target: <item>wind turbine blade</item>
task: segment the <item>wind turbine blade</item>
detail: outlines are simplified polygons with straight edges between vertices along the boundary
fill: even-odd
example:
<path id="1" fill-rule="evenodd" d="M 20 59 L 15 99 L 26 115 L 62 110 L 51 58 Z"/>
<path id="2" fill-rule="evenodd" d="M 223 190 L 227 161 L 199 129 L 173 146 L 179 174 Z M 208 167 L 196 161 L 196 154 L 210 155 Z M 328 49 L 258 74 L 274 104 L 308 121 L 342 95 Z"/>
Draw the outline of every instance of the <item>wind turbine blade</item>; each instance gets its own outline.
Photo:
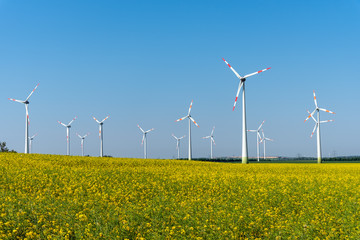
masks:
<path id="1" fill-rule="evenodd" d="M 271 141 L 275 141 L 274 140 L 269 138 L 265 138 L 265 140 Z"/>
<path id="2" fill-rule="evenodd" d="M 94 116 L 93 118 L 96 122 L 100 124 L 102 122 L 98 121 Z"/>
<path id="3" fill-rule="evenodd" d="M 205 137 L 202 138 L 205 139 L 212 137 L 210 136 L 207 136 Z"/>
<path id="4" fill-rule="evenodd" d="M 173 133 L 172 135 L 177 141 L 178 139 Z"/>
<path id="5" fill-rule="evenodd" d="M 319 108 L 319 110 L 330 113 L 334 114 L 336 113 L 323 108 Z"/>
<path id="6" fill-rule="evenodd" d="M 26 113 L 28 123 L 30 124 L 29 118 L 28 105 L 25 105 Z"/>
<path id="7" fill-rule="evenodd" d="M 259 132 L 257 132 L 257 134 L 259 138 L 260 142 L 262 142 L 262 138 Z"/>
<path id="8" fill-rule="evenodd" d="M 137 125 L 142 132 L 145 133 L 145 131 L 138 125 Z"/>
<path id="9" fill-rule="evenodd" d="M 246 130 L 249 132 L 257 132 L 257 130 Z"/>
<path id="10" fill-rule="evenodd" d="M 211 133 L 211 136 L 213 136 L 214 131 L 215 127 L 216 126 L 214 126 Z"/>
<path id="11" fill-rule="evenodd" d="M 189 117 L 192 122 L 198 127 L 200 126 L 196 123 L 196 122 L 192 117 Z"/>
<path id="12" fill-rule="evenodd" d="M 102 123 L 110 117 L 108 115 L 106 118 L 101 121 L 101 123 Z"/>
<path id="13" fill-rule="evenodd" d="M 186 135 L 185 135 L 180 138 L 179 139 L 179 140 L 183 139 Z"/>
<path id="14" fill-rule="evenodd" d="M 191 109 L 192 108 L 193 100 L 192 100 L 188 111 L 188 115 L 190 115 Z"/>
<path id="15" fill-rule="evenodd" d="M 76 134 L 81 140 L 82 138 L 77 132 Z"/>
<path id="16" fill-rule="evenodd" d="M 20 100 L 9 98 L 8 97 L 9 100 L 21 103 L 23 103 L 25 102 Z"/>
<path id="17" fill-rule="evenodd" d="M 33 139 L 34 138 L 39 134 L 37 133 L 35 134 L 31 137 L 29 138 Z"/>
<path id="18" fill-rule="evenodd" d="M 314 89 L 313 91 L 314 101 L 316 108 L 318 108 L 317 101 Z"/>
<path id="19" fill-rule="evenodd" d="M 335 120 L 323 120 L 325 121 L 320 121 L 320 123 L 322 123 L 333 122 Z"/>
<path id="20" fill-rule="evenodd" d="M 312 138 L 313 135 L 318 125 L 318 123 L 316 123 L 310 137 Z"/>
<path id="21" fill-rule="evenodd" d="M 57 122 L 65 127 L 66 127 L 68 126 L 63 123 L 59 121 L 57 121 Z"/>
<path id="22" fill-rule="evenodd" d="M 69 127 L 71 125 L 73 121 L 77 119 L 77 116 L 75 116 L 75 118 L 70 121 L 68 125 Z"/>
<path id="23" fill-rule="evenodd" d="M 33 90 L 26 99 L 25 101 L 29 101 L 28 100 L 34 92 L 39 85 L 39 83 L 38 83 Z"/>
<path id="24" fill-rule="evenodd" d="M 214 138 L 211 138 L 211 139 L 214 144 L 215 146 L 216 144 Z"/>
<path id="25" fill-rule="evenodd" d="M 87 133 L 84 137 L 84 138 L 90 135 L 90 133 Z"/>
<path id="26" fill-rule="evenodd" d="M 316 108 L 311 114 L 308 110 L 306 111 L 310 114 L 309 115 L 304 121 L 305 123 L 311 116 L 315 122 L 317 122 L 315 118 L 313 116 L 314 112 L 315 114 Z"/>
<path id="27" fill-rule="evenodd" d="M 244 76 L 244 78 L 246 78 L 257 74 L 268 70 L 272 68 L 270 67 L 265 69 L 249 74 Z"/>
<path id="28" fill-rule="evenodd" d="M 189 116 L 184 116 L 186 117 L 183 117 L 179 119 L 176 120 L 176 122 L 181 121 L 187 118 Z"/>
<path id="29" fill-rule="evenodd" d="M 265 119 L 258 128 L 258 132 L 260 130 L 263 125 L 265 121 Z"/>
<path id="30" fill-rule="evenodd" d="M 143 136 L 141 144 L 143 144 L 145 138 L 145 134 L 143 134 Z"/>
<path id="31" fill-rule="evenodd" d="M 240 91 L 241 88 L 243 84 L 243 81 L 240 81 L 237 92 L 234 104 L 233 108 L 233 112 L 234 111 L 237 101 Z"/>
<path id="32" fill-rule="evenodd" d="M 146 131 L 145 133 L 148 133 L 156 129 L 153 128 L 151 129 Z"/>
<path id="33" fill-rule="evenodd" d="M 223 58 L 222 58 L 223 60 L 229 67 L 240 80 L 243 78 L 231 67 L 231 65 Z"/>

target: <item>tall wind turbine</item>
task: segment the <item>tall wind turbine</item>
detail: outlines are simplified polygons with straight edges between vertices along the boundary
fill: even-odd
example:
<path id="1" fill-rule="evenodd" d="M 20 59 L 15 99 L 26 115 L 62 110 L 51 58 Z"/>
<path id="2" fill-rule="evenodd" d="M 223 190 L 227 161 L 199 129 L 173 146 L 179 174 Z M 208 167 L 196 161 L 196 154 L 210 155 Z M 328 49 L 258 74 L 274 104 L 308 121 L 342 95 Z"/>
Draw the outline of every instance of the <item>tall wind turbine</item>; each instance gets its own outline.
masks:
<path id="1" fill-rule="evenodd" d="M 215 142 L 213 135 L 215 127 L 216 126 L 214 126 L 210 135 L 205 137 L 203 137 L 203 139 L 207 139 L 210 138 L 211 152 L 210 158 L 212 159 L 213 157 L 213 148 L 212 144 L 216 145 Z"/>
<path id="2" fill-rule="evenodd" d="M 31 137 L 29 137 L 29 153 L 32 153 L 32 142 L 35 137 L 36 137 L 38 133 L 35 134 Z"/>
<path id="3" fill-rule="evenodd" d="M 185 135 L 179 138 L 177 138 L 173 133 L 172 135 L 177 141 L 176 149 L 177 149 L 178 154 L 177 155 L 177 159 L 181 158 L 180 157 L 180 140 L 184 138 L 185 136 Z"/>
<path id="4" fill-rule="evenodd" d="M 320 110 L 326 112 L 330 113 L 335 114 L 334 112 L 327 110 L 323 108 L 319 108 L 317 102 L 315 91 L 313 91 L 315 107 L 315 109 L 311 114 L 308 110 L 309 116 L 305 119 L 304 123 L 305 122 L 311 117 L 315 122 L 315 126 L 311 135 L 311 138 L 317 128 L 317 162 L 320 163 L 322 162 L 321 146 L 320 133 L 320 125 L 321 123 L 330 122 L 334 120 L 320 121 Z M 317 113 L 317 119 L 314 118 L 314 115 L 316 111 Z"/>
<path id="5" fill-rule="evenodd" d="M 149 130 L 145 131 L 138 125 L 137 125 L 142 132 L 143 134 L 142 143 L 140 144 L 144 144 L 144 157 L 146 160 L 147 156 L 147 134 L 155 129 L 153 128 Z"/>
<path id="6" fill-rule="evenodd" d="M 265 119 L 260 125 L 257 130 L 246 130 L 249 132 L 255 132 L 257 135 L 257 159 L 259 163 L 260 155 L 259 150 L 259 146 L 261 139 L 260 131 L 265 121 Z"/>
<path id="7" fill-rule="evenodd" d="M 77 115 L 75 118 L 70 121 L 67 125 L 59 121 L 57 122 L 67 128 L 67 155 L 70 155 L 70 131 L 71 125 L 73 122 L 73 121 L 77 119 Z"/>
<path id="8" fill-rule="evenodd" d="M 246 164 L 247 162 L 248 164 L 248 155 L 247 138 L 246 115 L 245 94 L 245 82 L 248 77 L 252 76 L 270 69 L 270 67 L 250 74 L 246 75 L 243 77 L 238 74 L 230 65 L 227 61 L 223 58 L 224 61 L 234 73 L 240 80 L 235 100 L 233 108 L 233 112 L 234 111 L 240 90 L 241 88 L 242 90 L 242 108 L 243 106 L 242 113 L 242 163 Z"/>
<path id="9" fill-rule="evenodd" d="M 10 98 L 7 98 L 10 100 L 21 103 L 25 104 L 26 116 L 25 133 L 25 153 L 29 153 L 29 112 L 28 107 L 29 103 L 28 99 L 29 100 L 31 96 L 39 85 L 38 83 L 33 90 L 26 99 L 27 100 L 21 101 L 23 100 L 18 100 Z"/>
<path id="10" fill-rule="evenodd" d="M 77 133 L 76 134 L 81 140 L 81 146 L 82 156 L 84 156 L 84 140 L 89 134 L 90 133 L 85 134 L 87 135 L 81 136 Z"/>
<path id="11" fill-rule="evenodd" d="M 275 141 L 273 139 L 267 138 L 265 137 L 263 129 L 262 128 L 262 132 L 263 138 L 262 138 L 260 143 L 262 143 L 263 141 L 264 147 L 264 161 L 266 158 L 266 141 Z"/>
<path id="12" fill-rule="evenodd" d="M 191 120 L 198 128 L 199 126 L 191 116 L 190 114 L 193 102 L 192 100 L 188 111 L 188 115 L 177 120 L 175 121 L 180 121 L 185 119 L 188 118 L 189 120 L 189 147 L 188 156 L 188 160 L 191 160 L 192 158 L 192 152 L 191 135 Z"/>
<path id="13" fill-rule="evenodd" d="M 93 118 L 99 125 L 99 130 L 100 146 L 100 157 L 103 157 L 103 124 L 105 120 L 109 118 L 109 116 L 108 116 L 101 121 L 98 121 L 94 116 Z"/>

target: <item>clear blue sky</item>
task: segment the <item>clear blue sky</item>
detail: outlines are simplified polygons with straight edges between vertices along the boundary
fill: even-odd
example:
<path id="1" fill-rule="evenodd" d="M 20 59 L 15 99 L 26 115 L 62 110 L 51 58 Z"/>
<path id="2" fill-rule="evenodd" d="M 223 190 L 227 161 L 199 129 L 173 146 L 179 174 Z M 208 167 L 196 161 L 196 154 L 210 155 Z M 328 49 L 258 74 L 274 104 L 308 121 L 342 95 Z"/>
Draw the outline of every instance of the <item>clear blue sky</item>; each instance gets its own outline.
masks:
<path id="1" fill-rule="evenodd" d="M 80 154 L 80 140 L 74 133 L 92 133 L 85 141 L 85 153 L 96 156 L 99 152 L 98 125 L 91 117 L 103 118 L 110 113 L 110 118 L 104 123 L 104 153 L 119 157 L 142 157 L 141 134 L 136 125 L 140 124 L 144 129 L 156 128 L 148 137 L 148 156 L 156 158 L 170 158 L 176 156 L 176 141 L 171 137 L 171 133 L 180 136 L 188 133 L 187 122 L 174 122 L 186 114 L 191 100 L 194 100 L 192 115 L 199 124 L 200 128 L 193 127 L 193 157 L 208 157 L 210 148 L 209 141 L 201 138 L 210 134 L 212 126 L 216 126 L 214 156 L 241 156 L 241 101 L 236 110 L 232 111 L 238 80 L 222 60 L 223 56 L 239 73 L 244 75 L 268 67 L 273 69 L 246 80 L 248 128 L 253 130 L 265 119 L 264 132 L 276 141 L 267 145 L 268 156 L 316 156 L 316 139 L 309 138 L 314 122 L 303 122 L 307 115 L 306 110 L 313 110 L 312 90 L 316 91 L 320 106 L 335 111 L 336 116 L 322 112 L 322 119 L 335 119 L 334 123 L 322 124 L 322 137 L 323 155 L 327 156 L 335 151 L 337 155 L 359 155 L 358 126 L 360 97 L 358 93 L 360 86 L 358 66 L 360 61 L 360 0 L 340 1 L 40 1 L 0 0 L 0 72 L 1 140 L 17 151 L 24 151 L 25 110 L 23 105 L 8 100 L 7 98 L 25 99 L 36 84 L 40 85 L 30 100 L 30 134 L 39 133 L 33 144 L 34 153 L 66 154 L 66 129 L 56 121 L 69 122 L 74 116 L 78 116 L 72 127 L 72 155 Z M 255 134 L 248 134 L 249 156 L 256 156 Z M 187 156 L 187 138 L 182 143 L 182 157 Z"/>

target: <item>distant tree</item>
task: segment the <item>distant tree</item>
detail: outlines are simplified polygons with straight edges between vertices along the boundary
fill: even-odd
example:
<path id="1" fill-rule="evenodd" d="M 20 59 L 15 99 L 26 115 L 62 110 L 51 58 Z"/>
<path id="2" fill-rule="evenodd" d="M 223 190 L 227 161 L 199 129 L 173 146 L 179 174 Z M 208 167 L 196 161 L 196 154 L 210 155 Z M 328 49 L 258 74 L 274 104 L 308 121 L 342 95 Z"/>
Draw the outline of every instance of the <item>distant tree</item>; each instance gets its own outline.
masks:
<path id="1" fill-rule="evenodd" d="M 0 142 L 0 152 L 12 152 L 16 153 L 17 152 L 13 150 L 9 150 L 7 146 L 6 147 L 6 142 Z"/>

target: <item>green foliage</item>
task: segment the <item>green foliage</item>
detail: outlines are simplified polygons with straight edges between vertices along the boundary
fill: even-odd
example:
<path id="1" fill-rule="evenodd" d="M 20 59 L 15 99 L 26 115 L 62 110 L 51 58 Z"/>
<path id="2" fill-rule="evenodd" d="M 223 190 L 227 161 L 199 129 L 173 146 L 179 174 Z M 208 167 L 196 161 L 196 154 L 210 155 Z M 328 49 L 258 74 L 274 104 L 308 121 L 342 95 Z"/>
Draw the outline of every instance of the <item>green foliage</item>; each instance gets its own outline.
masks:
<path id="1" fill-rule="evenodd" d="M 13 150 L 9 150 L 7 146 L 6 147 L 6 142 L 0 142 L 0 152 L 10 152 L 15 153 L 17 152 Z"/>

